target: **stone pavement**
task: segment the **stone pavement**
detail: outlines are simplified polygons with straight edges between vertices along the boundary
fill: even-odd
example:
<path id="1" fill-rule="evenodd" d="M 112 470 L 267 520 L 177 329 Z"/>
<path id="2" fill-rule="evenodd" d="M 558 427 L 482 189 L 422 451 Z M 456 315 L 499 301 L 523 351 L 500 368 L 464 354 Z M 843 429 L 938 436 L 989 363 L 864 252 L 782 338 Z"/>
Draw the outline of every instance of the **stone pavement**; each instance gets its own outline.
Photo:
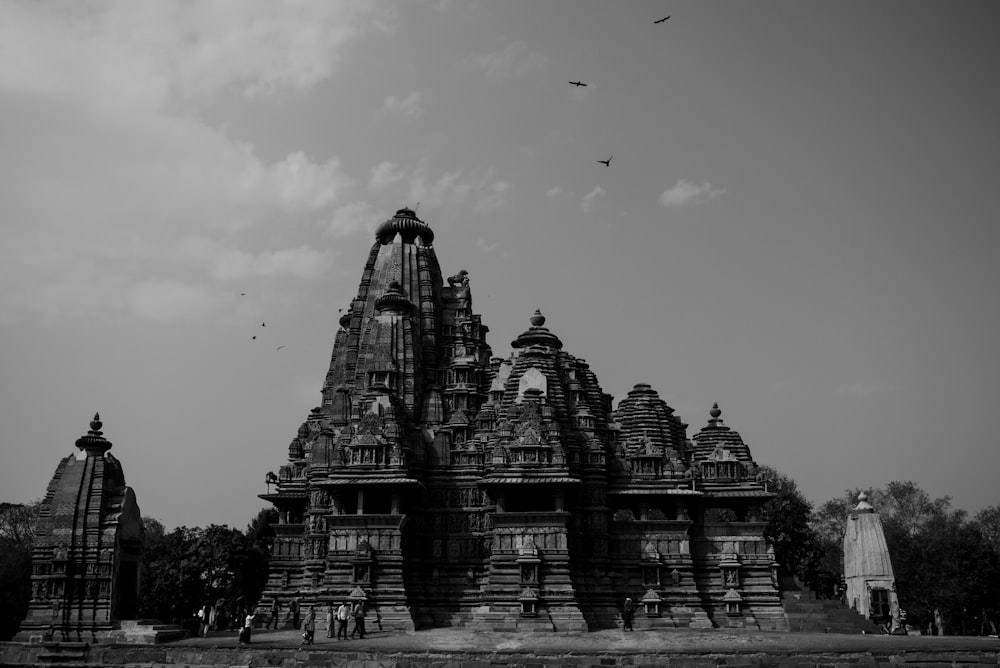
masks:
<path id="1" fill-rule="evenodd" d="M 639 654 L 681 652 L 759 653 L 804 651 L 811 652 L 875 652 L 978 651 L 993 653 L 1000 651 L 1000 638 L 957 636 L 905 636 L 772 632 L 768 631 L 692 630 L 682 629 L 624 632 L 620 628 L 586 633 L 530 633 L 482 632 L 459 628 L 440 628 L 420 631 L 370 631 L 365 638 L 342 641 L 325 638 L 325 631 L 317 630 L 313 649 L 318 651 L 375 652 L 505 653 L 558 654 L 564 653 L 597 654 L 608 653 Z M 292 630 L 254 630 L 251 649 L 281 649 L 298 648 L 301 643 L 301 632 Z M 190 638 L 172 642 L 170 646 L 187 645 L 195 647 L 238 647 L 237 632 L 217 632 L 206 638 Z"/>

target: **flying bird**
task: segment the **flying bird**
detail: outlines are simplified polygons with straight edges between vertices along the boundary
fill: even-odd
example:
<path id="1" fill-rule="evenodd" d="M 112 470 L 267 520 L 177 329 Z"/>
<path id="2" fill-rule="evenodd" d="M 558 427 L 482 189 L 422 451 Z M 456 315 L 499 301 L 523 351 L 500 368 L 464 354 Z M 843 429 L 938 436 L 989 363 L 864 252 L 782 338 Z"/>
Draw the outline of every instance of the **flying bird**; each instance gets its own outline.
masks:
<path id="1" fill-rule="evenodd" d="M 613 155 L 606 160 L 600 160 L 596 161 L 598 162 L 608 167 L 609 167 L 612 159 L 613 159 Z"/>
<path id="2" fill-rule="evenodd" d="M 278 346 L 276 350 L 280 350 L 286 347 L 287 346 L 282 345 L 280 346 Z"/>
<path id="3" fill-rule="evenodd" d="M 266 322 L 262 322 L 262 326 L 261 324 L 262 327 L 266 327 Z"/>
<path id="4" fill-rule="evenodd" d="M 654 24 L 657 24 L 662 23 L 669 19 L 670 18 L 669 14 L 668 16 L 659 20 L 654 21 Z"/>
<path id="5" fill-rule="evenodd" d="M 240 293 L 240 296 L 246 296 L 246 293 Z"/>
<path id="6" fill-rule="evenodd" d="M 579 87 L 584 87 L 588 86 L 588 84 L 581 81 L 569 81 L 570 84 Z"/>

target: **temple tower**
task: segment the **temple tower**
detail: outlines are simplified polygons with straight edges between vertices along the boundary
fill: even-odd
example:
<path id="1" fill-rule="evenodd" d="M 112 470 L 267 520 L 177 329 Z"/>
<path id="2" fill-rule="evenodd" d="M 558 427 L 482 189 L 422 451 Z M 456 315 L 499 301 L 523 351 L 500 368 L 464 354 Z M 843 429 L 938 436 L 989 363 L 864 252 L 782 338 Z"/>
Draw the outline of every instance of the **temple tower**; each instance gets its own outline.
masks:
<path id="1" fill-rule="evenodd" d="M 142 522 L 133 490 L 126 486 L 120 462 L 108 452 L 113 444 L 102 436 L 100 416 L 95 414 L 88 433 L 75 441 L 79 451 L 61 460 L 49 485 L 40 510 L 32 558 L 32 595 L 28 612 L 17 638 L 26 640 L 32 637 L 93 641 L 105 637 L 124 620 L 136 618 L 140 575 L 139 568 L 144 537 Z"/>
<path id="2" fill-rule="evenodd" d="M 866 494 L 862 491 L 858 498 L 858 504 L 849 513 L 843 544 L 845 581 L 847 589 L 846 595 L 848 604 L 860 614 L 880 624 L 888 623 L 897 613 L 898 601 L 895 589 L 894 574 L 880 516 L 869 502 Z"/>
<path id="3" fill-rule="evenodd" d="M 280 512 L 263 606 L 297 597 L 307 606 L 364 598 L 386 628 L 408 629 L 433 626 L 465 626 L 488 629 L 565 631 L 613 627 L 626 595 L 639 603 L 638 627 L 720 626 L 787 629 L 777 594 L 773 553 L 767 549 L 760 505 L 772 497 L 756 479 L 756 466 L 738 433 L 723 424 L 716 406 L 709 425 L 690 442 L 684 424 L 648 384 L 636 385 L 616 411 L 587 362 L 570 354 L 537 309 L 505 358 L 493 356 L 480 315 L 473 313 L 468 271 L 444 279 L 433 247 L 434 233 L 412 210 L 402 209 L 377 228 L 355 298 L 341 316 L 320 398 L 288 447 L 288 462 L 267 476 L 268 493 L 260 495 Z"/>

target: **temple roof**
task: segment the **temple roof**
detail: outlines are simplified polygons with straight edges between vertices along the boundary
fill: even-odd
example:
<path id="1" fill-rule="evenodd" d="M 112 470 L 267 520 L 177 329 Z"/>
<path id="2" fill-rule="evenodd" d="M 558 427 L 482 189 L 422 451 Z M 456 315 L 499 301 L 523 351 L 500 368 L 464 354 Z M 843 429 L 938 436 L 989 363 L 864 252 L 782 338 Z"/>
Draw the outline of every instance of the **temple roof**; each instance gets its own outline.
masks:
<path id="1" fill-rule="evenodd" d="M 537 308 L 530 319 L 531 327 L 516 338 L 511 344 L 514 349 L 525 348 L 535 345 L 558 349 L 561 349 L 563 345 L 559 338 L 548 329 L 544 327 L 545 318 Z"/>
<path id="2" fill-rule="evenodd" d="M 740 434 L 726 425 L 721 418 L 721 410 L 716 402 L 710 411 L 710 418 L 706 426 L 701 429 L 692 439 L 694 446 L 694 459 L 699 462 L 710 458 L 720 447 L 730 452 L 737 460 L 748 463 L 752 463 L 753 459 L 748 446 L 744 442 Z"/>
<path id="3" fill-rule="evenodd" d="M 843 544 L 844 558 L 844 578 L 861 577 L 878 577 L 893 578 L 894 574 L 880 516 L 866 500 L 867 496 L 862 492 L 859 496 L 859 505 L 849 513 Z"/>
<path id="4" fill-rule="evenodd" d="M 412 243 L 418 236 L 425 245 L 430 245 L 434 239 L 434 233 L 428 225 L 417 217 L 414 211 L 408 208 L 402 208 L 390 219 L 385 221 L 377 228 L 375 236 L 378 241 L 384 245 L 392 241 L 397 234 L 401 235 L 404 243 Z"/>

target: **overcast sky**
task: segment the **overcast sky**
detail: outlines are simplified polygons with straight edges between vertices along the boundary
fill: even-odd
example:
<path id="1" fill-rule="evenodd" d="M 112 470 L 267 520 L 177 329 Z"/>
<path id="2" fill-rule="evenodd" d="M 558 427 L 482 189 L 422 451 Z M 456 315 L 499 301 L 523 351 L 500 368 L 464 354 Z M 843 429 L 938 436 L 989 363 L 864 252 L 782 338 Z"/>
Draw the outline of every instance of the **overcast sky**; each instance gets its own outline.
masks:
<path id="1" fill-rule="evenodd" d="M 0 14 L 0 502 L 36 500 L 97 410 L 143 512 L 171 527 L 228 524 L 243 528 L 262 506 L 265 474 L 285 462 L 288 442 L 320 398 L 338 313 L 355 294 L 376 225 L 407 204 L 432 226 L 444 275 L 468 268 L 475 310 L 483 315 L 495 354 L 505 356 L 537 307 L 570 353 L 587 360 L 616 404 L 636 382 L 649 382 L 696 432 L 717 400 L 727 423 L 742 433 L 757 461 L 790 475 L 817 504 L 851 489 L 908 479 L 972 512 L 997 503 L 1000 444 L 988 421 L 1000 402 L 998 328 L 1000 172 L 999 5 L 995 2 L 588 2 L 577 0 L 390 2 L 6 2 Z"/>

